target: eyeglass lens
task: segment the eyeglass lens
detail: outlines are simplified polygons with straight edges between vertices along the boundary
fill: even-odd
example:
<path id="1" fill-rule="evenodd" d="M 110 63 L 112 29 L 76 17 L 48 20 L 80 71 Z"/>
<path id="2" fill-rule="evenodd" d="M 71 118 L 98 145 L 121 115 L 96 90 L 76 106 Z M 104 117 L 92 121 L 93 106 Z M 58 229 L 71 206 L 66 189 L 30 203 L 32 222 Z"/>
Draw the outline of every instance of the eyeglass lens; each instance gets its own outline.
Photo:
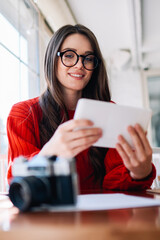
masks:
<path id="1" fill-rule="evenodd" d="M 78 61 L 79 57 L 75 52 L 71 51 L 67 51 L 63 54 L 62 59 L 62 61 L 65 66 L 70 67 L 75 66 Z M 92 54 L 91 54 L 84 56 L 84 57 L 82 61 L 83 64 L 86 69 L 91 70 L 92 70 L 97 67 L 98 63 L 98 60 L 96 56 Z"/>

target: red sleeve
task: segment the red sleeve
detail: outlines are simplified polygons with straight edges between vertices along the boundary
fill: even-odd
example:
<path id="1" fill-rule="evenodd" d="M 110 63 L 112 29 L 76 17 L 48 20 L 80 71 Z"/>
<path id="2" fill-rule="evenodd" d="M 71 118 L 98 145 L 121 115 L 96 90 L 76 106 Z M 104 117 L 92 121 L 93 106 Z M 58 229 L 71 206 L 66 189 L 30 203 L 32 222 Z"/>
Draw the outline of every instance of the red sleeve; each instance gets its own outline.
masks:
<path id="1" fill-rule="evenodd" d="M 25 104 L 24 103 L 22 104 L 20 103 L 13 106 L 8 117 L 7 123 L 8 147 L 8 170 L 7 177 L 9 180 L 12 176 L 11 168 L 14 158 L 15 158 L 22 155 L 26 157 L 26 158 L 30 158 L 39 153 L 40 149 L 40 145 L 39 130 L 38 118 L 35 112 L 35 110 L 29 107 Z"/>
<path id="2" fill-rule="evenodd" d="M 105 189 L 120 190 L 141 190 L 145 189 L 150 188 L 151 185 L 156 175 L 156 171 L 154 165 L 153 166 L 152 171 L 150 175 L 144 179 L 140 180 L 136 180 L 132 179 L 127 168 L 125 167 L 121 158 L 116 150 L 117 149 L 109 149 L 107 153 L 104 161 L 106 170 L 106 174 L 104 178 L 103 184 L 103 188 Z"/>

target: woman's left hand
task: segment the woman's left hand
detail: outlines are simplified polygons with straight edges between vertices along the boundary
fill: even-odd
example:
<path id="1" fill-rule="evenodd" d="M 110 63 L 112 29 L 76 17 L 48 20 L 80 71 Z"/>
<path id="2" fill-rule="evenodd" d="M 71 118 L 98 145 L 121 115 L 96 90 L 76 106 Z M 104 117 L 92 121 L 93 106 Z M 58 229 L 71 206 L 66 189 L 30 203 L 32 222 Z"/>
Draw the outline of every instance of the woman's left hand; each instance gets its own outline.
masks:
<path id="1" fill-rule="evenodd" d="M 134 179 L 142 179 L 146 177 L 151 173 L 152 169 L 152 162 L 151 164 L 152 158 L 152 149 L 149 143 L 145 133 L 142 128 L 138 123 L 134 127 L 130 126 L 128 127 L 128 131 L 131 137 L 132 141 L 134 145 L 134 149 L 130 146 L 128 142 L 125 140 L 123 136 L 119 135 L 118 138 L 119 142 L 117 143 L 116 148 L 123 161 L 123 162 L 126 167 L 130 172 L 130 176 Z"/>

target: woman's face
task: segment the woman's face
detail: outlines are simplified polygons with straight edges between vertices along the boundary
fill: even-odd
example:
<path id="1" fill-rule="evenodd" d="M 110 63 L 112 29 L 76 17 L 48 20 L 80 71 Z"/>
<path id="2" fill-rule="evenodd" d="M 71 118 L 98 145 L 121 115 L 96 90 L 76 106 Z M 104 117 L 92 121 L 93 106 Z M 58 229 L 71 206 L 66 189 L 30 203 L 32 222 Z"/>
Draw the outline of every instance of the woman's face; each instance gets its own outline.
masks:
<path id="1" fill-rule="evenodd" d="M 78 62 L 77 63 L 77 64 L 72 67 L 65 67 L 61 61 L 61 57 L 58 57 L 57 70 L 57 78 L 61 84 L 63 89 L 66 93 L 78 91 L 79 92 L 80 91 L 86 86 L 90 79 L 93 71 L 86 70 L 83 65 L 82 62 L 82 57 L 80 57 Z M 60 52 L 63 52 L 67 50 L 71 50 L 75 51 L 78 55 L 86 55 L 90 53 L 93 53 L 93 50 L 89 41 L 87 37 L 81 34 L 76 33 L 68 36 L 64 41 L 61 47 Z"/>

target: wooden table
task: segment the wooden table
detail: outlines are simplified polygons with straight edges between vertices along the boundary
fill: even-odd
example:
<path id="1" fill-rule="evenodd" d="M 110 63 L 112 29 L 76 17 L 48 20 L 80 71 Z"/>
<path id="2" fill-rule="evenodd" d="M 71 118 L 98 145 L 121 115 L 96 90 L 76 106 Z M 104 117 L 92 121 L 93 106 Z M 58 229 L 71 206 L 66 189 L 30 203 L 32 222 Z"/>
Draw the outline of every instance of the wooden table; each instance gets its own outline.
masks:
<path id="1" fill-rule="evenodd" d="M 92 211 L 72 212 L 61 212 L 57 213 L 49 212 L 39 212 L 19 213 L 15 207 L 10 207 L 10 203 L 8 199 L 3 202 L 7 205 L 5 206 L 0 205 L 0 240 L 27 240 L 36 239 L 41 240 L 56 239 L 71 240 L 144 240 L 160 240 L 160 207 L 132 208 L 128 209 L 114 210 Z M 130 194 L 148 197 L 155 197 L 155 194 L 149 194 L 145 192 L 141 193 L 135 192 L 129 193 Z"/>

